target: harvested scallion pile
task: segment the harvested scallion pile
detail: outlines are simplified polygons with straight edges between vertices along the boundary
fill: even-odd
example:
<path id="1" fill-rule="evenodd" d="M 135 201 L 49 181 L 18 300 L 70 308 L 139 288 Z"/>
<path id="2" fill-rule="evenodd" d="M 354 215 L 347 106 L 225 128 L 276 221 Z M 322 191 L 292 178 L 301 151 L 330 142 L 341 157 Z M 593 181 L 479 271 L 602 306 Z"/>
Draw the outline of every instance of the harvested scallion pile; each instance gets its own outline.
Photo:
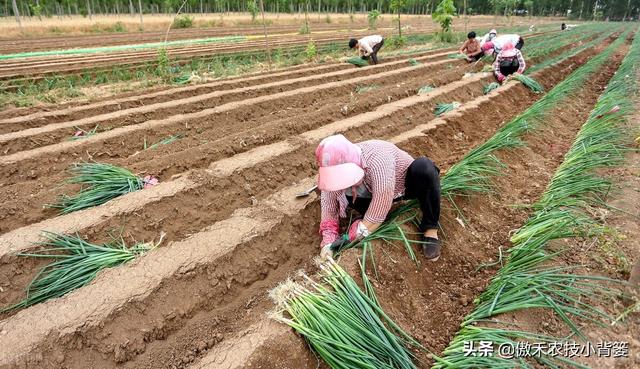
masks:
<path id="1" fill-rule="evenodd" d="M 99 245 L 93 244 L 84 240 L 78 236 L 74 236 L 45 232 L 44 236 L 47 240 L 39 244 L 45 248 L 32 253 L 17 254 L 24 257 L 43 258 L 53 259 L 55 261 L 42 268 L 34 278 L 27 288 L 27 296 L 21 301 L 13 305 L 0 309 L 0 313 L 27 307 L 53 298 L 60 297 L 91 282 L 99 272 L 105 269 L 123 264 L 156 247 L 162 240 L 164 234 L 160 236 L 158 243 L 138 243 L 128 248 L 123 239 L 115 239 L 110 243 Z"/>
<path id="2" fill-rule="evenodd" d="M 420 95 L 428 93 L 434 90 L 434 87 L 429 85 L 421 87 L 418 91 L 418 95 Z"/>
<path id="3" fill-rule="evenodd" d="M 451 53 L 453 54 L 448 54 L 447 57 L 451 59 L 465 59 L 467 58 L 466 55 L 459 53 Z"/>
<path id="4" fill-rule="evenodd" d="M 415 66 L 422 65 L 422 63 L 421 63 L 415 59 L 414 58 L 410 58 L 409 60 L 408 58 L 408 62 L 411 66 Z"/>
<path id="5" fill-rule="evenodd" d="M 365 60 L 360 57 L 354 57 L 347 59 L 346 62 L 354 65 L 358 67 L 368 66 L 366 65 L 370 64 Z"/>
<path id="6" fill-rule="evenodd" d="M 515 74 L 512 78 L 519 81 L 535 93 L 540 93 L 544 92 L 544 87 L 538 82 L 534 79 L 526 75 L 520 74 Z"/>
<path id="7" fill-rule="evenodd" d="M 108 164 L 100 163 L 83 163 L 74 165 L 71 169 L 73 176 L 68 183 L 79 184 L 83 186 L 78 193 L 72 196 L 62 195 L 58 203 L 48 206 L 59 209 L 64 214 L 100 205 L 119 196 L 142 189 L 144 185 L 143 179 L 135 175 L 126 169 Z"/>
<path id="8" fill-rule="evenodd" d="M 435 108 L 434 112 L 436 116 L 440 116 L 445 113 L 456 109 L 460 107 L 462 105 L 458 102 L 453 102 L 451 103 L 438 103 Z"/>
<path id="9" fill-rule="evenodd" d="M 500 86 L 500 84 L 496 82 L 493 82 L 489 84 L 484 86 L 483 90 L 483 94 L 485 95 L 496 89 Z"/>
<path id="10" fill-rule="evenodd" d="M 330 260 L 322 265 L 324 284 L 317 283 L 306 276 L 309 286 L 288 281 L 272 291 L 271 296 L 276 302 L 280 311 L 273 318 L 292 327 L 306 339 L 313 350 L 332 368 L 348 369 L 355 368 L 400 369 L 414 369 L 418 367 L 413 363 L 414 356 L 407 346 L 421 347 L 419 343 L 407 334 L 386 315 L 375 299 L 361 290 L 353 279 L 338 264 Z M 365 279 L 365 285 L 370 283 Z"/>

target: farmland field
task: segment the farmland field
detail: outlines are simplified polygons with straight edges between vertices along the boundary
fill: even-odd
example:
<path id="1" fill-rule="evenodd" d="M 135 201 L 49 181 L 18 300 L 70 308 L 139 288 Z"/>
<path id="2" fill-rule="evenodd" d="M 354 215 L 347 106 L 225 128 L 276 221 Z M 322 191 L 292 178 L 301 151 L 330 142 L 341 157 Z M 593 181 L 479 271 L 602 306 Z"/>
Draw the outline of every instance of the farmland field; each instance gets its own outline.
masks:
<path id="1" fill-rule="evenodd" d="M 453 56 L 460 45 L 434 41 L 432 20 L 408 16 L 407 44 L 381 49 L 380 64 L 359 68 L 344 62 L 347 38 L 370 33 L 363 17 L 346 29 L 347 19 L 320 25 L 309 35 L 298 34 L 299 23 L 270 25 L 271 53 L 280 50 L 283 60 L 309 52 L 310 39 L 318 49 L 302 62 L 268 61 L 260 28 L 254 25 L 181 30 L 169 40 L 220 38 L 216 41 L 170 46 L 162 61 L 157 47 L 76 52 L 82 48 L 115 47 L 156 42 L 162 31 L 113 35 L 33 35 L 24 46 L 17 35 L 0 40 L 0 76 L 3 102 L 0 125 L 0 308 L 14 306 L 0 312 L 0 368 L 328 368 L 300 334 L 274 319 L 270 291 L 288 279 L 300 280 L 301 271 L 315 279 L 318 274 L 320 200 L 316 191 L 303 198 L 295 195 L 315 185 L 317 170 L 314 151 L 321 139 L 339 132 L 354 142 L 372 139 L 390 140 L 413 156 L 429 156 L 440 168 L 444 192 L 441 222 L 443 252 L 437 263 L 427 262 L 413 243 L 418 263 L 413 263 L 401 241 L 379 240 L 343 251 L 337 261 L 362 286 L 361 263 L 369 248 L 373 261 L 366 270 L 383 311 L 424 348 L 412 348 L 417 368 L 455 368 L 456 343 L 469 327 L 491 327 L 498 320 L 550 337 L 567 338 L 578 331 L 589 341 L 627 341 L 628 356 L 614 359 L 594 356 L 573 359 L 592 368 L 640 368 L 640 311 L 633 283 L 640 285 L 638 221 L 640 205 L 638 134 L 640 41 L 637 22 L 582 23 L 572 30 L 560 31 L 555 19 L 539 19 L 537 29 L 529 30 L 525 17 L 503 27 L 523 35 L 527 74 L 545 87 L 539 94 L 514 79 L 485 95 L 484 88 L 495 80 L 488 60 L 470 64 Z M 581 140 L 601 118 L 615 130 L 617 160 L 594 164 L 594 173 L 609 180 L 607 190 L 578 198 L 591 231 L 547 239 L 549 256 L 543 262 L 581 274 L 609 278 L 611 294 L 562 295 L 571 319 L 542 305 L 500 311 L 500 292 L 510 289 L 508 283 L 490 296 L 504 269 L 517 262 L 508 249 L 521 247 L 517 237 L 550 208 L 559 176 L 571 166 L 575 146 L 597 140 Z M 156 245 L 131 261 L 100 271 L 89 284 L 42 302 L 16 306 L 27 297 L 26 288 L 52 260 L 35 257 L 48 233 L 77 236 L 98 245 L 120 236 L 128 244 Z M 159 183 L 124 194 L 101 204 L 67 212 L 55 207 L 62 194 L 76 194 L 83 186 L 69 181 L 73 166 L 95 162 L 125 168 L 138 177 L 157 178 Z M 489 142 L 497 145 L 483 159 L 491 174 L 464 168 Z M 210 73 L 219 57 L 248 65 L 224 76 Z M 103 86 L 131 85 L 92 96 L 87 85 L 108 74 Z M 492 26 L 493 17 L 472 17 L 468 27 L 482 33 Z M 73 82 L 81 93 L 50 101 L 52 95 Z M 461 107 L 436 117 L 433 111 L 438 104 L 458 102 Z M 598 308 L 598 320 L 579 314 L 578 306 L 590 304 Z M 386 37 L 396 33 L 390 20 L 378 30 Z M 468 187 L 449 186 L 460 173 Z M 409 223 L 401 225 L 408 235 L 416 232 Z M 77 50 L 53 55 L 48 50 Z"/>

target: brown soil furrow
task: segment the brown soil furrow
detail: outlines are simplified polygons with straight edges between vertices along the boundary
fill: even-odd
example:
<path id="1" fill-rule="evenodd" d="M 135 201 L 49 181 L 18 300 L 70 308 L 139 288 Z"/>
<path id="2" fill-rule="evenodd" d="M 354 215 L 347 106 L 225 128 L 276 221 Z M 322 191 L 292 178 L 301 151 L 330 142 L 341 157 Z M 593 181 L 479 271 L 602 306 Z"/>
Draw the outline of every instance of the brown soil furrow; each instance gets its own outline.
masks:
<path id="1" fill-rule="evenodd" d="M 121 115 L 126 114 L 126 109 L 172 101 L 191 96 L 240 88 L 245 87 L 255 87 L 265 83 L 273 83 L 281 80 L 302 78 L 309 75 L 316 75 L 324 73 L 329 77 L 331 73 L 345 69 L 349 69 L 354 74 L 367 74 L 373 72 L 379 72 L 392 66 L 401 66 L 405 61 L 398 61 L 388 62 L 386 58 L 382 69 L 367 68 L 357 69 L 350 65 L 345 63 L 309 67 L 292 71 L 287 70 L 269 74 L 261 73 L 247 78 L 224 80 L 192 86 L 163 90 L 140 96 L 132 96 L 119 99 L 98 102 L 91 104 L 71 107 L 59 110 L 43 112 L 1 120 L 0 125 L 0 132 L 7 130 L 16 131 L 26 128 L 43 126 L 55 121 L 78 121 L 83 117 L 106 113 L 117 109 Z M 449 49 L 433 51 L 416 57 L 421 60 L 433 59 L 444 56 Z M 406 55 L 397 59 L 407 59 Z"/>
<path id="2" fill-rule="evenodd" d="M 0 53 L 7 54 L 14 52 L 35 51 L 85 47 L 127 44 L 149 42 L 162 42 L 165 37 L 165 32 L 151 31 L 124 33 L 71 35 L 24 37 L 8 39 L 0 39 Z M 168 40 L 178 40 L 194 38 L 227 36 L 236 35 L 262 35 L 264 31 L 262 27 L 248 26 L 222 26 L 202 28 L 184 29 L 173 29 L 168 35 Z M 367 30 L 367 22 L 357 21 L 348 23 L 326 24 L 310 19 L 311 35 L 331 31 L 352 31 Z M 297 20 L 295 24 L 283 25 L 267 25 L 267 32 L 270 34 L 285 33 L 297 35 L 301 25 L 302 20 Z M 408 17 L 403 20 L 403 25 L 409 25 L 413 28 L 418 28 L 432 31 L 436 29 L 435 24 L 422 16 L 420 17 Z M 494 22 L 490 19 L 479 19 L 475 17 L 470 19 L 469 27 L 492 27 Z M 378 24 L 379 28 L 393 27 L 392 22 L 381 19 Z M 558 20 L 540 19 L 535 23 L 542 24 L 558 21 Z M 462 25 L 454 24 L 454 29 L 461 30 Z M 515 22 L 519 24 L 525 24 L 524 20 Z"/>
<path id="3" fill-rule="evenodd" d="M 5 166 L 18 163 L 24 160 L 57 153 L 83 152 L 87 151 L 97 153 L 110 147 L 125 147 L 125 155 L 131 155 L 141 142 L 137 139 L 128 146 L 124 143 L 136 132 L 154 134 L 153 138 L 169 133 L 169 135 L 176 133 L 176 129 L 201 131 L 209 128 L 213 119 L 234 120 L 235 123 L 242 122 L 252 119 L 264 118 L 273 119 L 291 114 L 285 109 L 295 106 L 308 107 L 308 97 L 317 102 L 321 95 L 334 96 L 338 88 L 347 94 L 358 84 L 379 82 L 411 76 L 418 76 L 426 72 L 434 71 L 443 65 L 451 63 L 450 59 L 441 61 L 396 69 L 385 73 L 358 77 L 285 91 L 231 102 L 191 113 L 173 115 L 165 119 L 149 120 L 142 123 L 120 127 L 76 141 L 68 141 L 0 157 L 0 165 Z M 24 132 L 52 133 L 52 126 L 59 128 L 72 128 L 77 122 L 59 124 L 3 135 L 3 140 L 7 140 L 11 136 L 24 136 Z M 182 100 L 180 105 L 174 107 L 175 111 L 190 102 L 196 104 L 203 100 L 200 95 Z M 111 118 L 110 124 L 126 124 L 127 117 L 120 117 L 121 121 L 113 122 L 118 113 L 102 115 L 103 119 Z M 275 88 L 295 82 L 283 81 L 261 86 L 262 87 L 271 86 Z M 82 126 L 95 124 L 97 120 L 91 118 L 83 120 Z M 261 87 L 246 87 L 238 90 L 245 91 L 258 91 Z M 306 79 L 313 80 L 315 76 L 299 78 L 297 83 L 305 83 Z M 332 72 L 346 77 L 351 71 Z M 149 111 L 144 107 L 131 109 L 131 111 Z M 229 91 L 223 91 L 212 95 L 227 95 Z M 258 110 L 262 106 L 271 108 L 266 111 Z M 268 114 L 275 109 L 276 114 Z M 384 65 L 371 67 L 384 68 Z M 241 109 L 251 107 L 251 110 Z M 238 117 L 233 117 L 232 112 Z M 11 141 L 6 141 L 8 146 Z"/>
<path id="4" fill-rule="evenodd" d="M 15 73 L 27 71 L 26 75 L 32 73 L 38 68 L 49 70 L 61 66 L 89 64 L 93 66 L 103 63 L 118 62 L 119 65 L 128 64 L 129 61 L 155 60 L 158 56 L 157 50 L 143 50 L 135 51 L 91 54 L 87 55 L 60 55 L 44 59 L 38 58 L 34 60 L 33 58 L 0 62 L 0 67 L 3 68 L 0 78 L 7 73 Z M 202 55 L 219 51 L 233 51 L 251 48 L 258 49 L 264 45 L 264 41 L 256 40 L 245 40 L 237 42 L 223 42 L 211 44 L 193 45 L 167 48 L 167 55 L 173 58 L 180 58 L 191 56 Z M 288 36 L 285 40 L 271 40 L 270 45 L 274 47 L 285 46 L 296 44 L 305 44 L 309 42 L 307 35 L 292 38 Z M 325 37 L 315 38 L 314 41 L 320 44 L 342 40 L 343 37 Z"/>
<path id="5" fill-rule="evenodd" d="M 129 289 L 138 288 L 133 281 L 128 275 L 132 270 L 151 270 L 151 268 L 147 269 L 140 265 L 152 265 L 146 263 L 155 263 L 149 259 L 155 259 L 159 261 L 163 260 L 161 268 L 177 268 L 173 270 L 179 271 L 180 260 L 194 260 L 188 263 L 189 269 L 185 271 L 188 275 L 179 281 L 175 279 L 172 286 L 163 284 L 159 286 L 160 290 L 155 295 L 156 303 L 149 303 L 142 305 L 136 305 L 139 303 L 134 303 L 131 307 L 120 310 L 119 314 L 131 317 L 135 316 L 138 318 L 132 319 L 127 319 L 127 326 L 119 326 L 118 320 L 111 316 L 108 322 L 110 329 L 100 325 L 100 330 L 111 332 L 108 336 L 101 336 L 100 340 L 103 344 L 102 348 L 95 347 L 100 352 L 113 354 L 116 361 L 125 361 L 130 359 L 131 355 L 135 355 L 144 350 L 147 345 L 157 348 L 155 345 L 164 345 L 164 341 L 156 341 L 145 344 L 146 340 L 162 337 L 166 338 L 168 333 L 173 330 L 184 327 L 184 322 L 193 319 L 201 323 L 208 322 L 209 325 L 217 326 L 217 323 L 210 320 L 205 320 L 201 319 L 203 314 L 207 315 L 206 311 L 213 309 L 214 314 L 226 312 L 226 308 L 216 309 L 215 307 L 225 303 L 225 301 L 217 302 L 215 296 L 224 296 L 211 290 L 211 283 L 208 276 L 216 277 L 212 268 L 198 269 L 197 264 L 228 265 L 213 262 L 212 257 L 215 259 L 216 247 L 195 247 L 190 248 L 182 247 L 175 247 L 182 243 L 172 243 L 171 245 L 151 253 L 142 258 L 133 265 L 106 271 L 94 284 L 71 294 L 61 299 L 50 301 L 44 304 L 28 309 L 31 313 L 31 318 L 35 322 L 34 313 L 45 313 L 43 306 L 48 306 L 47 312 L 54 314 L 54 310 L 63 309 L 76 305 L 72 299 L 77 299 L 78 302 L 85 301 L 80 297 L 93 292 L 87 292 L 87 290 L 102 291 L 106 288 L 116 288 L 111 284 L 106 286 L 114 280 L 127 281 L 131 282 L 119 287 L 113 294 L 109 293 L 100 293 L 100 307 L 93 306 L 91 310 L 97 315 L 105 314 L 106 305 L 103 299 L 122 299 L 122 297 L 113 296 L 114 294 L 122 296 L 123 292 L 119 289 L 125 288 Z M 309 208 L 305 203 L 305 209 L 303 216 L 298 215 L 300 202 L 292 198 L 293 193 L 301 189 L 305 188 L 313 182 L 312 177 L 296 188 L 288 188 L 279 192 L 282 196 L 271 197 L 255 206 L 248 209 L 265 209 L 272 201 L 279 208 L 284 208 L 286 213 L 291 217 L 279 217 L 279 219 L 288 219 L 279 226 L 270 230 L 275 238 L 268 237 L 264 240 L 260 239 L 260 242 L 249 242 L 246 247 L 233 249 L 242 255 L 237 255 L 236 263 L 241 261 L 239 260 L 262 262 L 256 259 L 248 258 L 240 251 L 251 252 L 268 257 L 275 252 L 280 253 L 296 253 L 300 252 L 308 258 L 310 250 L 305 247 L 309 242 L 314 244 L 318 241 L 315 231 L 315 224 L 307 224 L 307 227 L 300 227 L 309 217 L 310 211 L 312 210 L 317 212 L 317 208 Z M 482 119 L 477 119 L 452 122 L 448 131 L 452 133 L 459 131 L 460 125 L 466 126 L 466 131 L 469 135 L 467 140 L 461 141 L 452 145 L 459 145 L 459 149 L 463 147 L 468 147 L 484 140 L 500 125 L 502 121 L 494 118 L 487 120 L 488 116 L 488 111 L 503 116 L 511 114 L 517 114 L 518 110 L 517 105 L 521 104 L 523 109 L 528 104 L 523 97 L 531 95 L 521 86 L 515 86 L 510 88 L 505 88 L 502 92 L 510 92 L 510 94 L 496 92 L 491 95 L 498 99 L 502 99 L 502 104 L 488 110 L 483 107 L 484 115 L 477 115 L 480 108 L 477 104 L 469 104 L 469 109 L 473 110 L 472 115 L 478 117 L 482 117 Z M 22 312 L 6 320 L 0 328 L 10 328 L 5 330 L 12 336 L 12 344 L 7 344 L 9 342 L 7 336 L 0 336 L 0 344 L 5 344 L 6 347 L 11 347 L 13 351 L 9 355 L 13 357 L 21 355 L 20 352 L 24 354 L 32 348 L 30 343 L 35 344 L 36 341 L 29 337 L 20 337 L 19 340 L 13 341 L 14 338 L 21 335 L 24 330 L 20 329 L 15 329 L 17 324 L 22 324 L 29 318 L 26 318 L 26 312 Z M 87 319 L 86 317 L 68 317 L 63 314 L 59 315 L 70 318 L 77 323 L 70 323 L 80 325 L 80 322 L 93 322 L 88 324 L 84 324 L 80 334 L 76 339 L 70 337 L 64 340 L 73 345 L 87 345 L 88 350 L 76 351 L 66 353 L 68 358 L 76 357 L 75 352 L 81 357 L 85 359 L 85 363 L 99 361 L 103 365 L 105 360 L 101 354 L 88 356 L 92 351 L 90 342 L 93 342 L 90 325 L 95 324 L 102 320 Z M 231 284 L 220 283 L 216 282 L 214 286 L 220 286 L 221 292 L 226 291 L 233 294 L 246 289 L 242 287 L 245 280 L 249 279 L 251 285 L 260 284 L 258 290 L 263 290 L 275 282 L 268 272 L 265 280 L 264 277 L 239 276 L 233 277 L 233 273 L 226 277 Z M 435 142 L 441 141 L 445 136 L 430 134 L 426 136 L 420 133 L 422 138 L 414 141 L 421 143 L 422 147 L 431 145 Z M 235 225 L 231 229 L 235 230 L 245 225 L 245 221 L 249 221 L 241 210 L 235 213 L 241 220 L 227 222 L 223 221 L 225 225 Z M 140 334 L 141 331 L 132 327 L 131 324 L 140 324 L 152 327 L 151 334 L 144 333 L 144 340 L 136 339 L 132 334 Z M 299 237 L 296 243 L 300 247 L 286 248 L 279 247 L 281 242 L 291 242 L 286 238 L 282 239 L 284 233 L 288 237 L 296 235 Z M 243 299 L 233 298 L 233 305 L 238 309 L 243 311 L 252 304 L 247 304 Z M 204 295 L 184 287 L 184 282 L 194 287 L 197 284 L 202 291 L 209 290 L 212 296 Z M 211 236 L 210 231 L 204 231 L 182 242 L 193 242 L 202 237 Z M 38 330 L 32 334 L 41 338 L 45 336 L 47 328 L 41 325 L 33 328 Z M 156 270 L 160 270 L 160 266 L 153 269 L 155 273 L 147 273 L 146 278 L 157 279 L 160 272 L 156 273 Z M 243 270 L 251 270 L 256 273 L 256 269 L 240 267 L 231 269 L 237 273 Z M 150 288 L 144 288 L 144 291 L 138 296 L 142 299 L 150 293 Z M 260 219 L 257 231 L 264 229 L 262 226 L 262 216 L 252 214 Z M 135 367 L 145 367 L 149 366 L 151 362 L 143 363 L 135 363 Z M 159 322 L 152 316 L 163 317 L 164 322 L 160 326 L 156 325 Z M 425 129 L 434 128 L 434 122 L 431 122 L 424 126 Z M 504 102 L 510 105 L 513 110 L 504 110 Z M 166 296 L 171 296 L 177 300 L 167 303 Z M 287 273 L 287 270 L 279 270 L 276 274 L 282 275 Z M 199 302 L 195 301 L 187 301 L 199 295 Z M 125 273 L 127 276 L 120 274 L 115 279 L 113 273 Z M 558 77 L 550 74 L 547 78 L 551 80 Z M 239 237 L 238 232 L 232 232 L 232 237 Z M 310 222 L 317 223 L 316 217 L 312 217 Z M 122 343 L 122 338 L 127 337 L 128 343 Z M 163 253 L 172 252 L 171 257 L 167 254 L 160 255 L 161 250 Z M 273 214 L 267 214 L 269 220 L 276 215 Z M 90 300 L 82 305 L 93 304 L 94 303 Z M 129 332 L 124 336 L 115 331 L 122 332 Z M 66 326 L 66 323 L 58 321 L 57 324 Z M 61 346 L 58 345 L 54 350 L 62 350 Z M 358 136 L 367 135 L 366 131 L 361 134 L 357 133 Z M 476 127 L 477 123 L 482 121 L 483 125 Z M 74 309 L 70 313 L 76 314 L 78 309 Z M 190 297 L 186 298 L 182 295 L 188 293 Z M 447 148 L 447 155 L 450 155 L 451 150 Z M 204 255 L 205 253 L 209 256 L 201 256 L 194 257 L 194 255 Z M 435 158 L 440 162 L 445 158 Z M 174 294 L 168 291 L 183 292 Z M 162 297 L 163 303 L 156 299 Z M 201 314 L 197 311 L 204 307 Z M 50 352 L 47 352 L 47 359 L 43 360 L 48 360 Z M 224 242 L 228 238 L 224 238 L 220 241 Z M 183 329 L 181 333 L 189 333 Z M 316 246 L 310 246 L 312 251 Z M 240 283 L 231 282 L 234 279 Z M 81 309 L 89 308 L 83 305 Z M 435 121 L 444 121 L 442 118 Z M 288 272 L 294 269 L 289 267 Z M 175 343 L 172 336 L 172 345 Z M 267 209 L 270 211 L 275 211 L 275 209 Z M 21 346 L 14 346 L 13 344 L 19 344 Z M 448 136 L 449 133 L 441 132 Z M 226 229 L 227 236 L 230 232 Z M 64 354 L 61 361 L 65 360 Z M 232 262 L 231 265 L 239 265 Z M 146 328 L 144 332 L 150 332 Z M 179 248 L 180 252 L 174 251 Z M 147 323 L 141 322 L 146 319 Z M 306 258 L 301 256 L 303 261 Z M 257 280 L 264 281 L 258 283 Z M 45 324 L 49 323 L 45 319 Z M 111 362 L 110 366 L 115 365 Z M 170 352 L 164 349 L 164 352 Z M 206 350 L 207 344 L 204 345 Z M 230 301 L 226 298 L 222 299 Z M 157 368 L 158 363 L 155 363 Z M 369 135 L 371 130 L 368 131 Z"/>
<path id="6" fill-rule="evenodd" d="M 478 84 L 485 76 L 478 75 L 471 78 L 449 84 L 424 95 L 407 98 L 380 106 L 373 111 L 336 121 L 311 131 L 305 131 L 305 125 L 297 138 L 289 136 L 291 132 L 285 131 L 278 135 L 269 134 L 276 142 L 269 144 L 262 141 L 253 145 L 262 145 L 253 149 L 245 146 L 245 152 L 226 159 L 219 154 L 227 152 L 227 147 L 233 147 L 234 138 L 232 135 L 230 143 L 226 137 L 219 142 L 214 141 L 209 144 L 217 152 L 205 152 L 203 157 L 213 177 L 205 181 L 215 183 L 237 171 L 248 168 L 244 165 L 254 166 L 273 159 L 277 156 L 305 148 L 332 132 L 342 131 L 365 125 L 378 126 L 383 129 L 390 124 L 386 120 L 393 116 L 419 118 L 423 115 L 426 120 L 432 115 L 431 109 L 425 109 L 425 104 L 434 105 L 436 99 L 469 85 Z M 96 225 L 94 222 L 104 218 L 100 211 L 95 215 L 81 214 L 95 210 L 92 209 L 55 218 L 22 230 L 8 233 L 0 237 L 0 244 L 3 250 L 10 249 L 14 252 L 24 248 L 15 246 L 17 242 L 27 248 L 41 229 L 71 232 L 77 232 L 81 229 Z M 145 191 L 126 195 L 145 200 L 139 207 L 158 201 L 166 196 L 174 196 L 179 192 L 190 190 L 195 182 L 188 180 L 184 176 L 178 180 L 166 182 Z M 108 209 L 113 214 L 130 214 L 132 205 L 139 202 L 130 198 L 119 207 Z M 224 193 L 220 187 L 209 193 Z M 475 89 L 478 95 L 482 92 L 479 84 Z M 404 128 L 408 124 L 413 125 L 405 120 L 400 127 Z M 17 213 L 9 211 L 13 218 L 19 217 Z M 271 129 L 278 130 L 276 125 L 265 130 L 267 132 Z M 107 204 L 111 205 L 122 200 L 118 199 Z M 76 229 L 78 222 L 86 224 Z M 200 190 L 194 189 L 197 198 Z M 70 229 L 65 224 L 76 225 Z M 192 163 L 186 166 L 193 170 Z M 41 205 L 43 200 L 34 201 Z M 200 173 L 196 177 L 204 179 Z M 149 161 L 158 160 L 151 157 Z M 170 158 L 168 162 L 177 161 Z M 140 159 L 134 156 L 135 162 Z M 184 199 L 180 202 L 191 202 Z M 21 199 L 22 207 L 26 206 Z M 178 183 L 179 191 L 174 183 Z M 220 201 L 211 199 L 213 203 Z M 62 220 L 69 217 L 70 221 Z M 277 141 L 278 138 L 287 141 Z M 4 208 L 9 209 L 6 203 Z M 155 207 L 161 206 L 159 202 Z"/>
<path id="7" fill-rule="evenodd" d="M 0 40 L 0 53 L 5 54 L 13 52 L 48 50 L 59 48 L 75 48 L 100 45 L 116 45 L 149 42 L 160 42 L 164 40 L 167 32 L 143 32 L 136 33 L 70 36 L 41 37 L 33 38 L 22 38 L 10 40 Z M 238 27 L 183 29 L 172 30 L 168 36 L 168 40 L 179 40 L 195 38 L 241 35 L 261 35 L 264 31 L 262 27 L 240 26 Z M 362 23 L 330 25 L 311 23 L 312 34 L 345 29 L 350 26 L 354 31 L 366 29 L 366 24 Z M 300 24 L 284 26 L 267 26 L 268 34 L 281 34 L 297 33 L 300 28 Z M 9 49 L 12 45 L 14 49 Z"/>
<path id="8" fill-rule="evenodd" d="M 407 331 L 429 349 L 439 354 L 459 328 L 460 320 L 474 307 L 470 303 L 492 277 L 488 269 L 479 270 L 478 266 L 495 257 L 497 246 L 508 245 L 508 230 L 518 227 L 526 218 L 528 209 L 511 207 L 512 203 L 532 203 L 543 191 L 554 170 L 562 161 L 564 151 L 568 149 L 574 137 L 609 78 L 614 72 L 622 56 L 618 56 L 617 61 L 607 68 L 579 94 L 551 113 L 540 131 L 526 137 L 528 147 L 498 153 L 498 158 L 508 165 L 505 174 L 496 180 L 497 192 L 491 196 L 479 196 L 468 199 L 456 199 L 464 214 L 466 226 L 462 228 L 456 219 L 459 215 L 451 208 L 444 210 L 442 226 L 446 233 L 441 261 L 416 267 L 407 258 L 404 250 L 385 247 L 386 254 L 376 251 L 378 275 L 372 276 L 378 296 L 386 312 Z M 307 345 L 284 324 L 278 328 L 264 326 L 247 317 L 246 326 L 250 324 L 248 336 L 236 335 L 217 344 L 189 368 L 241 368 L 257 366 L 264 369 L 288 368 L 309 369 L 317 367 L 318 363 L 309 350 L 299 350 Z M 431 157 L 431 152 L 444 153 L 447 148 L 432 148 L 421 139 L 401 136 L 396 139 L 404 141 L 403 147 L 414 153 L 426 154 Z M 340 260 L 355 276 L 359 275 L 359 251 L 351 250 Z M 253 338 L 262 334 L 270 338 L 261 341 L 262 345 L 243 352 L 223 351 L 225 347 L 245 347 Z M 447 120 L 478 117 L 466 111 L 451 114 Z M 431 358 L 420 351 L 421 367 L 430 367 Z M 478 99 L 472 111 L 487 103 L 486 99 Z M 226 354 L 238 359 L 230 361 L 218 360 Z M 164 350 L 181 346 L 175 342 L 171 345 L 164 345 Z M 450 163 L 459 159 L 454 157 L 446 161 Z M 159 363 L 150 358 L 147 363 Z"/>

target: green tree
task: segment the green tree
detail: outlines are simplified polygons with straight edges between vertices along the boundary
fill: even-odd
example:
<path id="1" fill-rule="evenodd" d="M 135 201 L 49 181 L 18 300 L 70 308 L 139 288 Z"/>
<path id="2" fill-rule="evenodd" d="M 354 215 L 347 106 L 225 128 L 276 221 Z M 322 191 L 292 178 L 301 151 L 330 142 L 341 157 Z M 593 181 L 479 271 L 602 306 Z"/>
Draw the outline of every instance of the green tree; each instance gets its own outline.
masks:
<path id="1" fill-rule="evenodd" d="M 247 3 L 247 8 L 251 15 L 252 21 L 252 23 L 255 23 L 257 15 L 259 10 L 255 0 L 249 0 Z"/>
<path id="2" fill-rule="evenodd" d="M 451 41 L 451 27 L 456 10 L 453 0 L 442 0 L 438 5 L 432 15 L 432 19 L 440 25 L 440 32 L 439 36 L 442 41 Z"/>
<path id="3" fill-rule="evenodd" d="M 399 36 L 400 40 L 402 37 L 401 28 L 400 15 L 400 11 L 405 7 L 407 0 L 391 0 L 390 5 L 390 9 L 395 13 L 397 13 L 397 19 Z"/>
<path id="4" fill-rule="evenodd" d="M 381 13 L 376 9 L 374 9 L 369 12 L 367 16 L 368 22 L 368 29 L 373 30 L 377 29 L 377 21 Z"/>

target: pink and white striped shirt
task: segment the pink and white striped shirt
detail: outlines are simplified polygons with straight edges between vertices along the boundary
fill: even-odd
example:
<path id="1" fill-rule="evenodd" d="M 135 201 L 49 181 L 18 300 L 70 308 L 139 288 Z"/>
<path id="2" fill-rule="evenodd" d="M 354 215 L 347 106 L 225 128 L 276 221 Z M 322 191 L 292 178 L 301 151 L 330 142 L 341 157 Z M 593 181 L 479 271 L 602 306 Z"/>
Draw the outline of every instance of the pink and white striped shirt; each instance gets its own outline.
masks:
<path id="1" fill-rule="evenodd" d="M 372 223 L 383 223 L 392 205 L 393 200 L 404 195 L 405 187 L 405 178 L 407 169 L 414 159 L 407 153 L 390 142 L 379 140 L 370 140 L 355 144 L 362 149 L 362 167 L 364 171 L 364 185 L 371 194 L 371 203 L 363 219 Z M 346 210 L 348 203 L 346 195 L 354 196 L 351 189 L 336 191 L 322 191 L 321 196 L 321 224 L 331 224 L 336 225 L 331 227 L 321 227 L 322 245 L 330 244 L 339 237 L 337 226 L 339 217 L 346 217 Z"/>

